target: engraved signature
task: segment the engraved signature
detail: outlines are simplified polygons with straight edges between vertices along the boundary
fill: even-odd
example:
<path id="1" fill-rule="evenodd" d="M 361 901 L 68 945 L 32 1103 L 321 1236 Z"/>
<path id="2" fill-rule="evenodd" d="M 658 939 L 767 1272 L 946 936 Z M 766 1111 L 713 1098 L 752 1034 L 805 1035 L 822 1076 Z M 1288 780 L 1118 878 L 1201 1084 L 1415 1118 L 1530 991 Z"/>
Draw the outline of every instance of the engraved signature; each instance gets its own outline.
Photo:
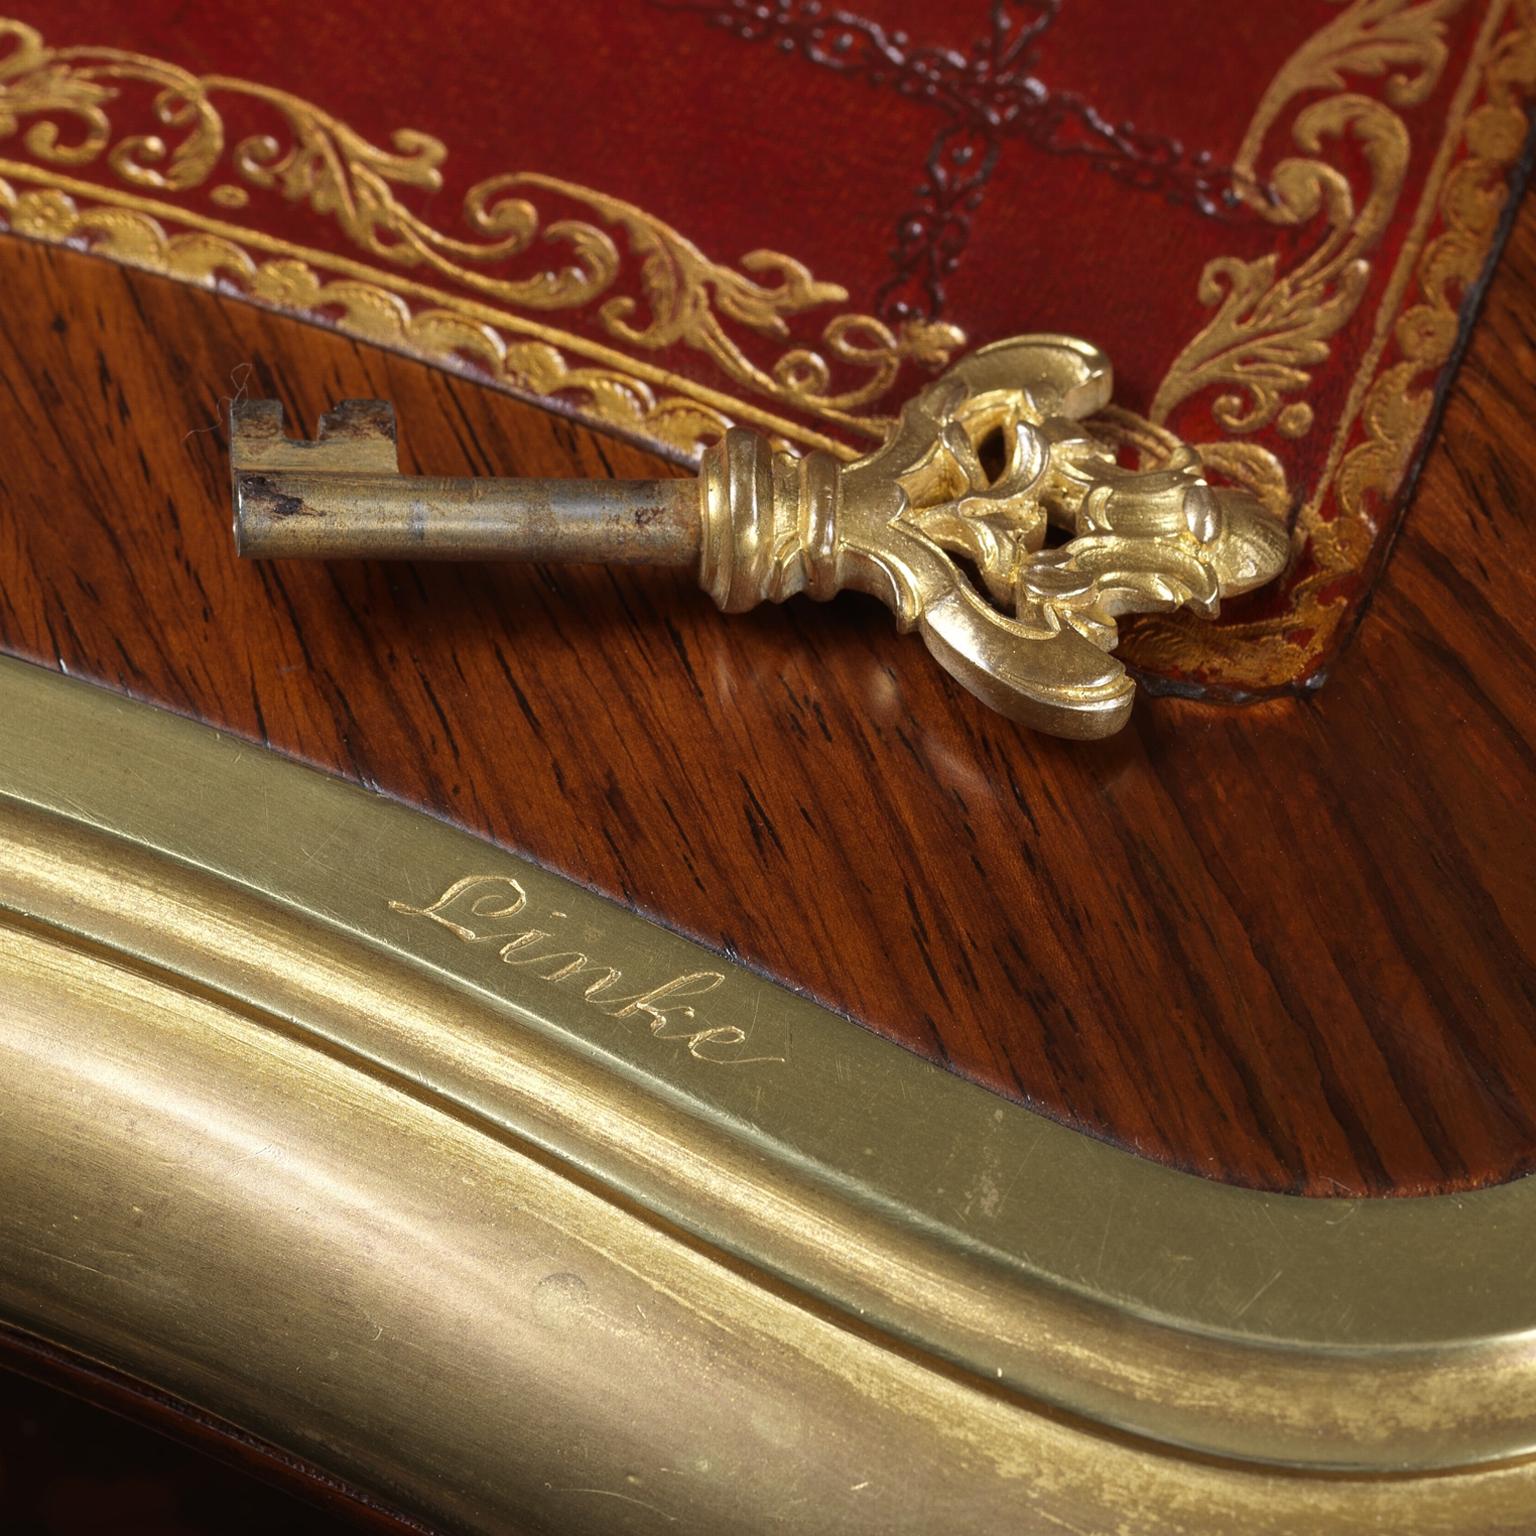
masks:
<path id="1" fill-rule="evenodd" d="M 562 945 L 552 931 L 525 924 L 529 896 L 519 880 L 506 875 L 478 875 L 455 880 L 433 903 L 423 907 L 391 899 L 389 909 L 408 916 L 428 918 L 468 944 L 498 944 L 498 956 L 505 965 L 522 968 L 553 987 L 572 982 L 588 1004 L 611 1019 L 641 1020 L 654 1039 L 683 1041 L 690 1057 L 715 1064 L 740 1065 L 784 1062 L 782 1056 L 745 1056 L 738 1054 L 749 1038 L 737 1025 L 708 1025 L 691 1001 L 714 991 L 727 980 L 723 972 L 705 970 L 677 974 L 632 996 L 615 995 L 623 980 L 623 970 Z M 562 919 L 565 914 L 551 910 L 551 919 Z"/>

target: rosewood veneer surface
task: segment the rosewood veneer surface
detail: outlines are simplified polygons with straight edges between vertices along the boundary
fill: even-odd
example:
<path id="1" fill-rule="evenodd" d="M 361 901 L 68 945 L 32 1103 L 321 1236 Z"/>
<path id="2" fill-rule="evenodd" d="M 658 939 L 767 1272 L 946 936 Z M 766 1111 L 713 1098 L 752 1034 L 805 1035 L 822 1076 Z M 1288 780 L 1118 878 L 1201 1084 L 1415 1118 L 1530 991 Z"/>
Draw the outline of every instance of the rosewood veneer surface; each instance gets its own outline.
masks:
<path id="1" fill-rule="evenodd" d="M 276 395 L 305 434 L 334 398 L 379 394 L 397 403 L 408 471 L 649 476 L 670 471 L 646 454 L 458 379 L 239 303 L 71 254 L 0 240 L 0 648 L 205 720 L 452 819 L 737 957 L 989 1088 L 1149 1156 L 1225 1180 L 1314 1194 L 1407 1193 L 1490 1184 L 1536 1167 L 1535 904 L 1533 555 L 1536 209 L 1519 219 L 1398 545 L 1361 630 L 1321 691 L 1240 708 L 1143 697 L 1125 734 L 1099 745 L 1050 741 L 991 714 L 948 680 L 874 602 L 796 603 L 724 619 L 682 572 L 392 565 L 252 566 L 233 557 L 222 396 Z"/>

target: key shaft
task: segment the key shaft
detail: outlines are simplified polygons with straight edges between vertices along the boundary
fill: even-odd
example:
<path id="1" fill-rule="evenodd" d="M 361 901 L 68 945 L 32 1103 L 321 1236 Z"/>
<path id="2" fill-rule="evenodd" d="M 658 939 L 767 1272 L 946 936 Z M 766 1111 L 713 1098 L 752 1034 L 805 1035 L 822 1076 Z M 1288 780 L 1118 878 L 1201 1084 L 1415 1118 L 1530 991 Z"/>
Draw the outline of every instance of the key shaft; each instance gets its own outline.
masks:
<path id="1" fill-rule="evenodd" d="M 697 567 L 702 529 L 696 478 L 629 481 L 567 479 L 402 477 L 398 473 L 250 468 L 234 472 L 235 528 L 238 552 L 247 558 L 324 558 L 568 562 Z"/>

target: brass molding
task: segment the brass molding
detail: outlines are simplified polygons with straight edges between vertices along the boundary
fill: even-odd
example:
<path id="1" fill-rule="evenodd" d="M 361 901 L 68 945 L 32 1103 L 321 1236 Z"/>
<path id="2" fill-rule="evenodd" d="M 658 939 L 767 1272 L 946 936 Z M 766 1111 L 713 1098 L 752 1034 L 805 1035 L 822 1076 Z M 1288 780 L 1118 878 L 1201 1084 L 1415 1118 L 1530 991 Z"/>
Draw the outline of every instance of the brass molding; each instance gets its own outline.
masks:
<path id="1" fill-rule="evenodd" d="M 980 1532 L 1528 1534 L 1536 1496 L 1536 1297 L 1529 1286 L 1536 1183 L 1430 1199 L 1311 1201 L 1234 1189 L 1146 1163 L 1001 1101 L 716 955 L 478 839 L 200 726 L 9 660 L 0 669 L 0 1320 L 151 1382 L 447 1530 Z"/>
<path id="2" fill-rule="evenodd" d="M 1108 357 L 1082 339 L 1050 334 L 1012 337 L 976 350 L 907 402 L 886 444 L 846 465 L 822 450 L 794 457 L 748 429 L 732 428 L 708 452 L 695 482 L 402 476 L 393 408 L 383 400 L 346 400 L 322 416 L 314 442 L 290 440 L 276 400 L 240 401 L 229 408 L 234 536 L 240 555 L 256 558 L 508 559 L 692 566 L 721 611 L 733 613 L 803 594 L 824 600 L 853 589 L 881 599 L 956 680 L 991 707 L 1034 728 L 1083 740 L 1113 734 L 1129 717 L 1135 688 L 1123 665 L 1111 657 L 1121 615 L 1188 608 L 1214 618 L 1223 598 L 1246 593 L 1280 576 L 1290 551 L 1285 525 L 1248 492 L 1210 486 L 1198 453 L 1170 438 L 1155 469 L 1128 469 L 1081 418 L 1108 408 L 1114 386 Z"/>

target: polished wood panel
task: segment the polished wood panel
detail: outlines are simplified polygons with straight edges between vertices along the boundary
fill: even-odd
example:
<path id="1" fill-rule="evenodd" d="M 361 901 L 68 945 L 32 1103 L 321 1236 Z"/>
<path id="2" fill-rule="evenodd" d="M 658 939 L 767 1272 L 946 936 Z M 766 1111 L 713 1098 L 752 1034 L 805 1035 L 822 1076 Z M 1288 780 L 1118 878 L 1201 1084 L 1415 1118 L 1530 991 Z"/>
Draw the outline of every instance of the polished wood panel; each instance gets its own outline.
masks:
<path id="1" fill-rule="evenodd" d="M 229 539 L 223 396 L 276 395 L 306 432 L 334 397 L 381 394 L 399 405 L 406 467 L 428 473 L 665 474 L 647 454 L 438 372 L 226 300 L 61 252 L 0 241 L 0 644 L 11 651 L 190 713 L 455 819 L 734 954 L 991 1088 L 1170 1163 L 1242 1182 L 1320 1194 L 1466 1188 L 1536 1165 L 1535 942 L 1531 611 L 1536 577 L 1527 507 L 1536 491 L 1526 425 L 1533 400 L 1536 210 L 1524 214 L 1397 551 L 1360 635 L 1321 692 L 1242 707 L 1143 698 L 1128 732 L 1104 744 L 1063 743 L 1028 734 L 964 695 L 872 601 L 802 602 L 726 620 L 682 572 L 237 563 Z"/>

